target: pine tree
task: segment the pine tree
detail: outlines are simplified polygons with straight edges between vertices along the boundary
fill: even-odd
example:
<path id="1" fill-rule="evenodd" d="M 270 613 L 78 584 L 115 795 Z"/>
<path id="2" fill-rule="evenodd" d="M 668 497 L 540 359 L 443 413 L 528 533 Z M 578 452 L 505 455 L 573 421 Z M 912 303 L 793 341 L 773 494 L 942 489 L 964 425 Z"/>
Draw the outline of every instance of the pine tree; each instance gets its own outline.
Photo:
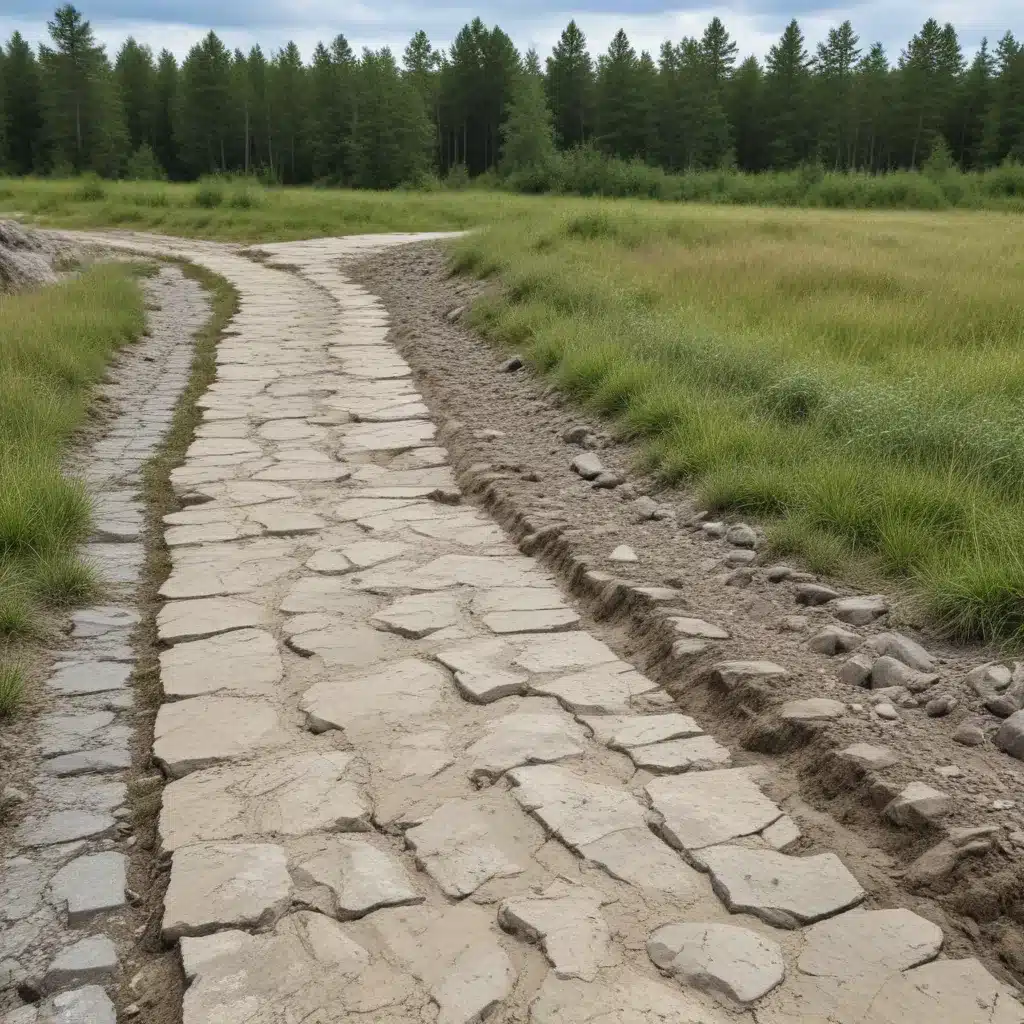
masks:
<path id="1" fill-rule="evenodd" d="M 90 24 L 75 7 L 68 4 L 57 9 L 53 20 L 47 24 L 54 47 L 40 46 L 40 55 L 45 135 L 55 166 L 68 166 L 75 172 L 92 171 L 103 174 L 116 174 L 126 154 L 127 141 L 110 66 L 102 46 L 97 44 Z"/>
<path id="2" fill-rule="evenodd" d="M 179 71 L 176 59 L 170 51 L 163 49 L 159 55 L 154 80 L 153 121 L 153 148 L 155 156 L 170 177 L 175 179 L 181 175 L 174 125 L 175 114 L 178 102 L 178 81 Z"/>
<path id="3" fill-rule="evenodd" d="M 338 35 L 329 49 L 321 44 L 315 49 L 310 73 L 309 92 L 311 108 L 307 125 L 312 177 L 316 180 L 325 180 L 337 183 L 346 182 L 350 177 L 349 155 L 354 107 L 354 81 L 356 62 L 350 46 L 343 35 Z"/>
<path id="4" fill-rule="evenodd" d="M 959 100 L 956 118 L 960 128 L 955 156 L 963 168 L 976 168 L 982 166 L 983 158 L 982 152 L 986 117 L 993 101 L 993 89 L 995 70 L 987 39 L 983 37 L 978 51 L 965 76 L 959 94 Z"/>
<path id="5" fill-rule="evenodd" d="M 753 171 L 763 170 L 768 166 L 769 156 L 764 121 L 764 75 L 756 58 L 752 56 L 744 60 L 734 74 L 726 90 L 726 110 L 732 130 L 732 144 L 737 164 L 742 170 Z"/>
<path id="6" fill-rule="evenodd" d="M 720 19 L 715 15 L 706 28 L 699 45 L 700 53 L 707 68 L 710 80 L 716 88 L 721 88 L 732 75 L 738 48 L 731 38 Z"/>
<path id="7" fill-rule="evenodd" d="M 501 131 L 502 139 L 501 169 L 504 174 L 518 179 L 518 186 L 541 190 L 550 183 L 550 174 L 555 164 L 556 154 L 552 113 L 549 107 L 536 53 L 532 51 L 527 56 L 523 73 L 512 90 L 508 106 L 507 117 Z"/>
<path id="8" fill-rule="evenodd" d="M 553 115 L 556 138 L 563 150 L 581 145 L 593 134 L 594 100 L 594 65 L 586 46 L 586 38 L 574 21 L 570 21 L 546 62 L 545 86 L 549 105 Z"/>
<path id="9" fill-rule="evenodd" d="M 432 145 L 432 129 L 420 96 L 413 84 L 402 76 L 391 52 L 385 48 L 376 52 L 364 51 L 358 70 L 356 111 L 351 142 L 353 183 L 360 188 L 390 188 L 415 181 L 428 170 Z"/>
<path id="10" fill-rule="evenodd" d="M 424 31 L 420 30 L 415 33 L 403 54 L 403 65 L 405 74 L 419 94 L 424 108 L 431 120 L 435 136 L 434 140 L 435 158 L 439 168 L 442 162 L 440 113 L 440 77 L 441 55 L 433 47 Z"/>
<path id="11" fill-rule="evenodd" d="M 881 43 L 876 41 L 859 63 L 856 84 L 856 106 L 858 113 L 858 155 L 854 164 L 873 172 L 887 168 L 890 164 L 891 146 L 890 140 L 893 117 L 892 106 L 893 81 L 887 56 Z"/>
<path id="12" fill-rule="evenodd" d="M 156 98 L 155 88 L 156 71 L 151 50 L 145 46 L 140 46 L 133 37 L 129 37 L 118 52 L 115 62 L 114 70 L 124 112 L 124 119 L 130 147 L 133 153 L 144 145 L 153 146 L 155 134 L 154 130 Z"/>
<path id="13" fill-rule="evenodd" d="M 598 141 L 601 148 L 608 154 L 626 159 L 645 154 L 650 129 L 648 100 L 641 94 L 641 84 L 645 76 L 641 63 L 623 30 L 619 29 L 613 38 L 606 54 L 599 59 L 596 84 Z"/>
<path id="14" fill-rule="evenodd" d="M 43 154 L 40 69 L 31 48 L 17 30 L 8 41 L 0 84 L 3 91 L 2 109 L 5 124 L 6 152 L 6 165 L 12 174 L 27 175 L 39 168 Z"/>
<path id="15" fill-rule="evenodd" d="M 212 30 L 202 41 L 191 48 L 181 68 L 179 117 L 176 127 L 176 135 L 180 142 L 180 155 L 186 169 L 192 176 L 227 171 L 229 142 L 233 135 L 232 58 L 218 36 Z"/>
<path id="16" fill-rule="evenodd" d="M 855 79 L 858 61 L 861 53 L 851 22 L 847 19 L 837 28 L 829 29 L 826 41 L 818 45 L 815 64 L 818 105 L 822 114 L 818 139 L 819 155 L 836 169 L 851 167 L 856 159 L 858 120 L 856 107 Z"/>
<path id="17" fill-rule="evenodd" d="M 305 124 L 308 102 L 306 96 L 306 73 L 298 48 L 294 42 L 290 42 L 275 56 L 270 69 L 270 88 L 273 134 L 277 141 L 279 178 L 283 184 L 294 184 L 302 180 L 308 180 L 308 157 L 303 145 L 306 133 Z"/>
<path id="18" fill-rule="evenodd" d="M 771 165 L 776 168 L 794 167 L 805 161 L 812 155 L 814 134 L 812 125 L 810 60 L 804 45 L 804 37 L 795 18 L 787 26 L 778 43 L 772 46 L 766 58 L 765 89 L 765 105 L 766 127 L 770 140 Z"/>
<path id="19" fill-rule="evenodd" d="M 986 119 L 982 147 L 985 163 L 992 165 L 1008 158 L 1024 160 L 1024 47 L 1018 44 L 1011 32 L 1006 32 L 997 45 L 995 59 L 997 74 L 993 89 L 993 100 Z"/>

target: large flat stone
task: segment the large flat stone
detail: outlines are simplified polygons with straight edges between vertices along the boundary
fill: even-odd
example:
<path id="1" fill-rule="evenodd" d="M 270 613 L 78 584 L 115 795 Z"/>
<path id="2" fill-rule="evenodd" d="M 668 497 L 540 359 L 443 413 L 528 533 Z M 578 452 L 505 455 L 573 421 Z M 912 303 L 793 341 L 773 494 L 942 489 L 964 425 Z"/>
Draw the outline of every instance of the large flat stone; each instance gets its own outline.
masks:
<path id="1" fill-rule="evenodd" d="M 501 611 L 485 614 L 482 618 L 483 623 L 491 632 L 501 635 L 546 632 L 562 632 L 573 629 L 579 624 L 580 616 L 569 608 L 559 608 L 544 610 Z"/>
<path id="2" fill-rule="evenodd" d="M 417 639 L 442 629 L 455 625 L 459 621 L 460 610 L 458 600 L 454 594 L 427 594 L 415 594 L 401 598 L 372 616 L 370 621 L 376 628 L 410 638 Z"/>
<path id="3" fill-rule="evenodd" d="M 428 873 L 448 896 L 459 898 L 469 895 L 489 880 L 496 877 L 512 877 L 524 871 L 525 864 L 518 863 L 513 853 L 517 836 L 509 836 L 509 828 L 516 830 L 516 823 L 505 821 L 500 805 L 477 799 L 455 799 L 445 803 L 419 825 L 405 832 L 406 842 L 415 852 L 418 865 Z"/>
<path id="4" fill-rule="evenodd" d="M 361 669 L 377 663 L 396 660 L 409 651 L 409 645 L 396 636 L 390 636 L 362 623 L 348 623 L 338 616 L 313 613 L 296 616 L 286 624 L 287 646 L 300 655 L 320 657 L 326 668 Z"/>
<path id="5" fill-rule="evenodd" d="M 490 703 L 503 697 L 524 692 L 529 675 L 521 670 L 515 670 L 510 666 L 516 650 L 503 640 L 485 638 L 471 641 L 453 648 L 441 651 L 436 655 L 439 661 L 454 672 L 457 687 L 465 698 L 476 703 Z"/>
<path id="6" fill-rule="evenodd" d="M 746 1005 L 757 1001 L 782 982 L 785 974 L 785 961 L 778 943 L 749 929 L 729 924 L 689 922 L 665 925 L 652 933 L 647 944 L 648 955 L 658 967 L 683 983 L 720 995 L 737 1004 Z"/>
<path id="7" fill-rule="evenodd" d="M 557 678 L 531 681 L 528 687 L 529 692 L 556 698 L 568 710 L 576 714 L 621 714 L 629 710 L 633 698 L 657 691 L 660 687 L 625 663 L 616 660 L 579 672 Z"/>
<path id="8" fill-rule="evenodd" d="M 183 1024 L 279 1024 L 283 1021 L 340 1024 L 361 1018 L 386 1024 L 411 1024 L 420 1019 L 418 1012 L 425 999 L 410 976 L 389 966 L 382 956 L 373 956 L 347 934 L 341 925 L 323 914 L 300 912 L 281 919 L 271 933 L 251 935 L 243 931 L 226 931 L 200 938 L 182 938 L 182 958 L 188 987 L 184 995 Z"/>
<path id="9" fill-rule="evenodd" d="M 209 695 L 230 695 L 244 697 L 271 697 L 275 695 L 284 671 L 276 640 L 268 631 L 256 629 L 239 629 L 202 640 L 179 644 L 160 654 L 161 680 L 165 697 L 170 700 Z"/>
<path id="10" fill-rule="evenodd" d="M 494 781 L 510 769 L 521 765 L 549 763 L 584 754 L 584 731 L 563 713 L 549 710 L 535 711 L 521 710 L 486 723 L 486 735 L 467 749 L 464 758 L 471 777 L 479 781 Z"/>
<path id="11" fill-rule="evenodd" d="M 165 942 L 172 942 L 184 936 L 199 936 L 229 928 L 267 927 L 287 909 L 292 893 L 292 883 L 288 872 L 286 852 L 277 845 L 242 843 L 203 843 L 178 849 L 173 855 L 169 885 L 164 900 L 162 935 Z"/>
<path id="12" fill-rule="evenodd" d="M 704 735 L 695 737 L 671 740 L 649 745 L 629 748 L 627 752 L 636 767 L 653 772 L 670 774 L 702 769 L 717 768 L 728 765 L 731 759 L 730 751 L 710 736 Z"/>
<path id="13" fill-rule="evenodd" d="M 937 925 L 905 909 L 868 911 L 854 910 L 808 927 L 804 932 L 804 945 L 798 963 L 799 970 L 804 974 L 848 981 L 863 977 L 885 977 L 892 973 L 916 967 L 935 958 L 943 943 L 943 932 Z"/>
<path id="14" fill-rule="evenodd" d="M 764 795 L 746 769 L 723 769 L 678 776 L 660 777 L 647 783 L 645 790 L 652 807 L 662 820 L 661 829 L 667 840 L 679 849 L 696 850 L 761 831 L 781 816 L 781 810 Z"/>
<path id="15" fill-rule="evenodd" d="M 314 575 L 303 577 L 293 585 L 281 603 L 280 610 L 287 613 L 336 613 L 355 620 L 367 619 L 377 609 L 377 600 L 371 596 L 353 590 L 342 577 Z"/>
<path id="16" fill-rule="evenodd" d="M 37 742 L 40 754 L 48 757 L 77 751 L 98 745 L 102 742 L 115 718 L 114 713 L 109 711 L 96 711 L 73 714 L 54 713 L 40 716 L 37 726 Z"/>
<path id="17" fill-rule="evenodd" d="M 476 1024 L 495 1015 L 500 1019 L 502 1005 L 512 992 L 518 973 L 498 941 L 493 910 L 483 910 L 468 901 L 445 909 L 418 906 L 381 910 L 367 919 L 395 957 L 425 983 L 437 1008 L 437 1024 Z"/>
<path id="18" fill-rule="evenodd" d="M 118 962 L 116 949 L 112 941 L 106 936 L 89 936 L 62 950 L 50 964 L 43 979 L 43 989 L 50 992 L 67 987 L 108 983 L 117 972 Z"/>
<path id="19" fill-rule="evenodd" d="M 654 835 L 646 825 L 636 825 L 620 831 L 611 832 L 591 842 L 580 845 L 577 851 L 587 860 L 599 866 L 613 877 L 627 883 L 652 896 L 657 901 L 671 900 L 675 905 L 693 903 L 704 891 L 707 882 L 674 851 Z"/>
<path id="20" fill-rule="evenodd" d="M 562 767 L 541 765 L 513 769 L 508 773 L 514 785 L 513 794 L 523 807 L 534 814 L 548 830 L 573 849 L 579 849 L 611 834 L 633 827 L 646 827 L 643 808 L 628 792 L 586 780 Z"/>
<path id="21" fill-rule="evenodd" d="M 592 982 L 610 954 L 610 930 L 600 911 L 603 900 L 601 892 L 584 887 L 574 887 L 556 883 L 536 896 L 507 900 L 499 907 L 498 922 L 505 930 L 516 933 L 528 941 L 540 942 L 557 978 L 577 978 Z"/>
<path id="22" fill-rule="evenodd" d="M 109 661 L 88 661 L 79 663 L 68 664 L 58 668 L 47 682 L 47 687 L 62 696 L 75 696 L 124 689 L 132 671 L 132 665 Z"/>
<path id="23" fill-rule="evenodd" d="M 590 729 L 598 742 L 617 750 L 626 750 L 632 747 L 645 746 L 677 739 L 684 739 L 701 735 L 703 731 L 692 717 L 674 712 L 662 714 L 644 715 L 607 715 L 581 716 L 580 720 Z"/>
<path id="24" fill-rule="evenodd" d="M 306 714 L 308 727 L 316 733 L 340 728 L 350 734 L 371 731 L 388 718 L 404 720 L 430 714 L 438 704 L 448 680 L 446 673 L 437 666 L 418 659 L 409 658 L 390 663 L 371 673 L 342 680 L 317 683 L 306 692 L 300 703 L 300 710 Z"/>
<path id="25" fill-rule="evenodd" d="M 97 985 L 87 985 L 71 991 L 59 993 L 43 1004 L 43 1016 L 40 1024 L 80 1024 L 115 1024 L 116 1018 L 115 1007 L 103 988 Z"/>
<path id="26" fill-rule="evenodd" d="M 405 585 L 412 590 L 435 590 L 462 585 L 485 588 L 504 586 L 529 586 L 546 582 L 544 574 L 539 571 L 533 560 L 521 556 L 499 557 L 489 557 L 473 555 L 450 554 L 439 557 L 425 564 L 408 575 Z"/>
<path id="27" fill-rule="evenodd" d="M 732 913 L 751 913 L 776 927 L 794 928 L 834 915 L 859 903 L 867 894 L 834 853 L 827 853 L 809 857 L 795 857 L 769 850 L 753 850 L 735 846 L 722 845 L 703 850 L 701 858 L 710 873 L 715 890 Z"/>
<path id="28" fill-rule="evenodd" d="M 328 892 L 329 913 L 342 920 L 356 919 L 383 907 L 409 905 L 423 902 L 424 897 L 416 889 L 401 863 L 390 854 L 366 841 L 333 836 L 327 836 L 308 842 L 300 854 L 293 856 L 292 875 L 300 889 L 307 887 Z"/>
<path id="29" fill-rule="evenodd" d="M 199 639 L 236 629 L 262 627 L 269 625 L 269 614 L 264 607 L 238 598 L 221 597 L 170 602 L 164 606 L 157 618 L 158 639 L 170 644 Z"/>
<path id="30" fill-rule="evenodd" d="M 163 705 L 158 712 L 154 728 L 153 757 L 170 778 L 180 778 L 192 772 L 227 760 L 248 758 L 254 754 L 278 747 L 288 741 L 288 735 L 281 726 L 277 711 L 270 704 L 256 700 L 227 697 L 196 697 Z"/>
<path id="31" fill-rule="evenodd" d="M 78 857 L 61 868 L 52 879 L 50 885 L 52 899 L 56 904 L 66 906 L 69 926 L 76 927 L 83 925 L 96 915 L 123 907 L 126 903 L 125 894 L 127 859 L 122 853 L 110 851 Z"/>
<path id="32" fill-rule="evenodd" d="M 238 765 L 226 765 L 195 772 L 166 786 L 160 818 L 161 845 L 169 852 L 196 842 L 301 835 L 317 831 L 370 831 L 370 808 L 360 783 L 363 771 L 350 752 L 328 750 L 281 755 Z"/>
<path id="33" fill-rule="evenodd" d="M 78 840 L 101 836 L 113 830 L 116 822 L 112 815 L 106 810 L 70 809 L 56 811 L 36 817 L 26 819 L 15 832 L 15 840 L 23 846 L 40 847 L 72 842 Z"/>
<path id="34" fill-rule="evenodd" d="M 599 982 L 590 983 L 579 980 L 559 980 L 553 973 L 548 975 L 530 1006 L 530 1024 L 724 1024 L 733 1018 L 724 1012 L 711 1009 L 699 995 L 671 988 L 626 968 Z"/>
<path id="35" fill-rule="evenodd" d="M 244 594 L 271 583 L 298 568 L 299 562 L 290 556 L 295 547 L 294 542 L 271 539 L 256 541 L 249 545 L 222 545 L 187 548 L 175 553 L 174 567 L 170 576 L 160 589 L 160 596 L 170 599 L 189 599 Z"/>
<path id="36" fill-rule="evenodd" d="M 576 632 L 571 634 L 533 637 L 527 640 L 519 639 L 519 652 L 512 661 L 514 665 L 536 674 L 575 671 L 619 661 L 613 652 L 602 642 L 586 632 Z"/>

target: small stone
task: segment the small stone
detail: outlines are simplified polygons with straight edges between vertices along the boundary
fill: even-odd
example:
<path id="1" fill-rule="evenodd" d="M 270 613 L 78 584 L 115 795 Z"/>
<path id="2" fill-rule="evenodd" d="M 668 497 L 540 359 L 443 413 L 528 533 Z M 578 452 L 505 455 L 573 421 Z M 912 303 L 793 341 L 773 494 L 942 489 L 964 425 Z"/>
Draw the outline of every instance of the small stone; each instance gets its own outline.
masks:
<path id="1" fill-rule="evenodd" d="M 951 797 L 921 782 L 914 782 L 906 786 L 900 794 L 885 807 L 883 815 L 896 825 L 918 827 L 934 822 L 949 812 L 952 805 Z"/>
<path id="2" fill-rule="evenodd" d="M 833 606 L 832 612 L 839 620 L 852 625 L 867 625 L 888 612 L 889 607 L 885 598 L 879 595 L 864 597 L 855 597 L 838 600 Z"/>
<path id="3" fill-rule="evenodd" d="M 630 508 L 635 522 L 643 522 L 656 519 L 661 508 L 653 499 L 648 496 L 641 496 L 631 503 Z"/>
<path id="4" fill-rule="evenodd" d="M 499 372 L 504 373 L 512 373 L 522 368 L 524 364 L 522 358 L 518 355 L 514 355 L 500 365 Z"/>
<path id="5" fill-rule="evenodd" d="M 753 579 L 753 571 L 747 568 L 739 568 L 730 573 L 725 580 L 725 585 L 735 587 L 744 587 L 749 585 Z"/>
<path id="6" fill-rule="evenodd" d="M 0 793 L 0 810 L 7 811 L 24 803 L 28 800 L 28 795 L 21 790 L 11 785 L 6 785 Z"/>
<path id="7" fill-rule="evenodd" d="M 891 703 L 883 702 L 875 706 L 874 711 L 879 717 L 885 720 L 898 720 L 900 716 Z"/>
<path id="8" fill-rule="evenodd" d="M 635 551 L 627 545 L 620 545 L 614 549 L 608 557 L 610 561 L 621 562 L 636 562 L 639 560 Z"/>
<path id="9" fill-rule="evenodd" d="M 957 778 L 963 776 L 964 772 L 958 766 L 952 765 L 948 765 L 944 766 L 938 766 L 934 769 L 937 774 L 945 778 Z"/>
<path id="10" fill-rule="evenodd" d="M 992 801 L 991 806 L 992 809 L 998 811 L 1003 811 L 1013 809 L 1016 805 L 1015 801 L 1003 799 L 997 799 Z"/>
<path id="11" fill-rule="evenodd" d="M 985 734 L 982 728 L 977 724 L 973 722 L 964 722 L 957 729 L 952 737 L 954 741 L 966 746 L 980 746 L 984 744 L 985 740 Z"/>
<path id="12" fill-rule="evenodd" d="M 52 1008 L 54 1024 L 116 1024 L 116 1012 L 113 1004 L 102 987 L 98 985 L 87 985 L 72 991 L 60 993 L 52 998 Z"/>
<path id="13" fill-rule="evenodd" d="M 466 308 L 462 306 L 456 306 L 448 311 L 445 318 L 448 322 L 452 323 L 458 320 L 463 314 Z"/>
<path id="14" fill-rule="evenodd" d="M 955 828 L 950 830 L 949 835 L 917 858 L 910 866 L 905 877 L 908 884 L 913 888 L 938 881 L 949 876 L 961 860 L 968 856 L 982 855 L 993 848 L 995 836 L 1000 830 L 998 825 L 970 828 Z"/>
<path id="15" fill-rule="evenodd" d="M 800 721 L 830 721 L 838 718 L 845 714 L 846 707 L 843 702 L 826 698 L 807 698 L 785 702 L 780 711 L 780 716 L 783 720 Z"/>
<path id="16" fill-rule="evenodd" d="M 756 560 L 757 556 L 756 552 L 748 549 L 738 549 L 728 552 L 725 558 L 725 565 L 731 567 L 747 567 L 753 564 Z"/>
<path id="17" fill-rule="evenodd" d="M 727 530 L 725 539 L 729 543 L 736 547 L 752 549 L 757 545 L 757 535 L 753 529 L 746 524 L 740 523 L 732 526 Z"/>
<path id="18" fill-rule="evenodd" d="M 119 908 L 125 905 L 125 893 L 127 857 L 116 852 L 102 852 L 77 858 L 60 869 L 51 881 L 51 893 L 55 902 L 67 905 L 68 925 L 75 928 L 85 923 L 94 915 Z"/>
<path id="19" fill-rule="evenodd" d="M 986 700 L 984 706 L 989 712 L 999 718 L 1004 719 L 1008 718 L 1021 709 L 1019 700 L 1013 694 L 1007 693 L 992 697 Z"/>
<path id="20" fill-rule="evenodd" d="M 913 693 L 921 692 L 938 682 L 939 676 L 933 673 L 925 673 L 915 670 L 896 658 L 886 655 L 875 659 L 871 669 L 871 687 L 876 690 L 900 685 Z"/>
<path id="21" fill-rule="evenodd" d="M 856 654 L 845 662 L 839 671 L 838 676 L 840 682 L 850 686 L 866 686 L 870 678 L 874 661 L 873 657 L 865 654 Z"/>
<path id="22" fill-rule="evenodd" d="M 50 992 L 76 985 L 105 984 L 117 970 L 118 962 L 116 949 L 112 941 L 105 936 L 90 936 L 61 951 L 50 965 L 43 979 L 43 991 Z"/>
<path id="23" fill-rule="evenodd" d="M 673 626 L 677 634 L 690 637 L 696 637 L 706 639 L 728 639 L 730 635 L 725 629 L 700 619 L 687 617 L 673 617 L 668 620 Z"/>
<path id="24" fill-rule="evenodd" d="M 1006 719 L 999 728 L 994 738 L 994 742 L 997 747 L 1016 759 L 1024 760 L 1024 710 L 1015 712 Z"/>
<path id="25" fill-rule="evenodd" d="M 726 536 L 728 528 L 724 522 L 711 522 L 702 524 L 701 529 L 705 536 L 716 539 L 720 539 Z"/>
<path id="26" fill-rule="evenodd" d="M 935 660 L 920 644 L 908 637 L 895 633 L 883 633 L 870 638 L 865 644 L 880 655 L 894 658 L 919 672 L 933 672 L 935 665 Z"/>
<path id="27" fill-rule="evenodd" d="M 809 619 L 805 616 L 785 616 L 780 622 L 780 629 L 781 631 L 798 633 L 804 631 L 807 627 L 809 623 Z"/>
<path id="28" fill-rule="evenodd" d="M 781 949 L 777 943 L 748 929 L 729 924 L 682 922 L 663 926 L 652 933 L 647 943 L 648 955 L 658 968 L 678 979 L 681 983 L 725 996 L 741 1005 L 747 1005 L 758 1000 L 782 982 L 785 974 L 785 965 Z"/>
<path id="29" fill-rule="evenodd" d="M 814 583 L 806 583 L 796 586 L 794 593 L 796 603 L 809 606 L 820 606 L 836 599 L 840 596 L 838 592 L 830 588 Z"/>
<path id="30" fill-rule="evenodd" d="M 592 481 L 592 487 L 596 489 L 614 489 L 620 486 L 624 481 L 624 477 L 620 474 L 614 471 L 604 470 Z"/>
<path id="31" fill-rule="evenodd" d="M 958 702 L 955 697 L 948 695 L 944 695 L 929 700 L 925 706 L 925 711 L 927 716 L 932 718 L 943 717 L 947 715 L 957 707 Z"/>
<path id="32" fill-rule="evenodd" d="M 675 660 L 680 661 L 692 659 L 701 656 L 708 648 L 708 644 L 700 640 L 688 638 L 684 638 L 675 641 L 672 646 L 672 656 Z"/>
<path id="33" fill-rule="evenodd" d="M 995 693 L 1006 689 L 1012 681 L 1012 675 L 1010 670 L 1007 666 L 993 662 L 976 667 L 967 673 L 966 681 L 973 691 L 980 697 L 990 697 Z"/>
<path id="34" fill-rule="evenodd" d="M 590 433 L 590 429 L 584 425 L 575 425 L 563 431 L 562 440 L 567 443 L 574 444 L 581 444 Z"/>
<path id="35" fill-rule="evenodd" d="M 585 480 L 593 480 L 599 476 L 605 470 L 598 456 L 591 452 L 586 452 L 574 458 L 571 464 L 571 469 Z"/>
<path id="36" fill-rule="evenodd" d="M 741 686 L 778 679 L 788 675 L 787 670 L 771 662 L 765 661 L 732 661 L 716 663 L 709 671 L 710 680 L 730 692 Z"/>
<path id="37" fill-rule="evenodd" d="M 822 630 L 808 641 L 808 648 L 812 651 L 830 656 L 848 652 L 852 650 L 861 642 L 861 638 L 856 634 L 836 626 L 830 626 Z"/>
<path id="38" fill-rule="evenodd" d="M 766 568 L 765 576 L 768 581 L 776 584 L 783 582 L 791 577 L 794 571 L 791 567 L 784 565 L 777 565 Z"/>
<path id="39" fill-rule="evenodd" d="M 852 764 L 866 772 L 883 770 L 897 763 L 898 759 L 890 749 L 865 743 L 857 743 L 837 753 L 839 758 Z"/>

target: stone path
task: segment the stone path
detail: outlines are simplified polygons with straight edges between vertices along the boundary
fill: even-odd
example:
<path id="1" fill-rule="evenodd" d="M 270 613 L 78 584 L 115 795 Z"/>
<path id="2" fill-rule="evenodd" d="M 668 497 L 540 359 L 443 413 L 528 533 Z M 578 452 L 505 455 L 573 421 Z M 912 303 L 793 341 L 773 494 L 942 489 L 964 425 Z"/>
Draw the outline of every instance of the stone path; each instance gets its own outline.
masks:
<path id="1" fill-rule="evenodd" d="M 109 243 L 183 255 L 228 278 L 241 293 L 241 308 L 219 350 L 217 380 L 200 402 L 205 416 L 185 463 L 171 478 L 184 507 L 166 519 L 173 564 L 158 622 L 165 703 L 158 714 L 153 756 L 166 775 L 159 839 L 172 864 L 161 927 L 165 942 L 179 944 L 186 980 L 184 1024 L 268 1024 L 288 1021 L 468 1024 L 486 1019 L 547 1024 L 712 1024 L 746 1018 L 759 1024 L 882 1024 L 935 1019 L 952 1024 L 1021 1024 L 1024 1013 L 1012 994 L 975 960 L 942 960 L 942 931 L 907 910 L 877 908 L 835 854 L 793 855 L 799 830 L 763 792 L 758 771 L 730 766 L 730 753 L 583 625 L 546 570 L 511 544 L 485 515 L 464 503 L 406 364 L 388 342 L 388 314 L 374 297 L 345 278 L 339 260 L 414 236 L 377 236 L 263 246 L 264 263 L 230 247 L 120 236 Z"/>
<path id="2" fill-rule="evenodd" d="M 107 582 L 107 604 L 74 612 L 70 642 L 59 653 L 44 694 L 45 709 L 34 725 L 36 750 L 24 780 L 31 795 L 18 810 L 20 820 L 3 866 L 0 897 L 0 1007 L 9 1005 L 14 988 L 43 997 L 38 1005 L 18 1009 L 9 1019 L 22 1024 L 51 1021 L 114 1024 L 114 1006 L 102 985 L 116 991 L 119 958 L 114 940 L 122 930 L 130 846 L 126 784 L 135 727 L 134 696 L 128 682 L 135 661 L 129 638 L 140 617 L 133 606 L 145 556 L 141 471 L 167 430 L 191 368 L 193 335 L 209 315 L 203 288 L 170 266 L 144 283 L 151 308 L 148 335 L 117 358 L 109 380 L 98 392 L 118 412 L 76 456 L 72 469 L 87 480 L 95 505 L 95 533 L 83 553 Z"/>

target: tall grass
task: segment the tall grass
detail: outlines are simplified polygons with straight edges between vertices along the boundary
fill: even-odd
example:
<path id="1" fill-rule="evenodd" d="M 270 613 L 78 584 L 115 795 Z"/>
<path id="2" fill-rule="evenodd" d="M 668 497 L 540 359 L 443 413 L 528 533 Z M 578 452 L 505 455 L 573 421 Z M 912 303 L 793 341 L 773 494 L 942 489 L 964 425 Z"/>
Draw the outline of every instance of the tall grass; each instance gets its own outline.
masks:
<path id="1" fill-rule="evenodd" d="M 69 442 L 88 414 L 91 388 L 102 375 L 115 349 L 141 336 L 145 325 L 143 297 L 131 267 L 123 265 L 98 265 L 75 277 L 39 291 L 0 296 L 0 644 L 38 633 L 40 612 L 86 599 L 96 585 L 90 572 L 76 560 L 76 546 L 88 535 L 91 505 L 83 484 L 64 475 L 61 465 Z"/>
<path id="2" fill-rule="evenodd" d="M 820 571 L 843 572 L 866 567 L 906 586 L 939 626 L 958 637 L 1024 638 L 1024 373 L 1024 239 L 1016 218 L 989 214 L 879 214 L 656 206 L 592 201 L 551 204 L 549 217 L 507 221 L 457 243 L 455 268 L 497 278 L 502 288 L 475 309 L 476 323 L 494 339 L 522 350 L 571 394 L 618 420 L 624 430 L 645 440 L 650 460 L 668 480 L 692 481 L 708 506 L 766 520 L 779 550 L 801 553 Z"/>

